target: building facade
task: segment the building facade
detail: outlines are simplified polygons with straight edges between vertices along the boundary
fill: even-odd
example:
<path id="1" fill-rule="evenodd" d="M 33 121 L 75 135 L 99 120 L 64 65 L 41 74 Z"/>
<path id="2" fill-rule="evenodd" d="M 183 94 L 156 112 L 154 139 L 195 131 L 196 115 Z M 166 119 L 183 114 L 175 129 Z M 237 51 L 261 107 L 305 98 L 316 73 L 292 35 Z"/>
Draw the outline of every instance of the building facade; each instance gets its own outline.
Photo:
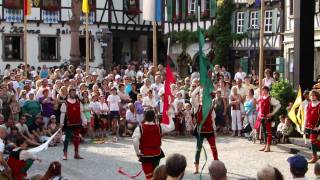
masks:
<path id="1" fill-rule="evenodd" d="M 165 16 L 163 26 L 163 31 L 165 35 L 172 32 L 176 32 L 178 33 L 184 31 L 194 32 L 198 30 L 198 24 L 201 29 L 207 30 L 210 26 L 214 25 L 216 13 L 217 0 L 200 0 L 198 5 L 196 0 L 167 0 L 165 4 Z M 172 59 L 176 66 L 176 70 L 180 75 L 184 77 L 192 68 L 198 68 L 198 54 L 199 48 L 198 43 L 191 43 L 184 49 L 181 42 L 171 42 L 170 51 L 170 55 Z M 211 51 L 211 42 L 207 42 L 204 47 L 204 53 L 207 54 Z M 200 6 L 200 23 L 198 23 L 197 6 L 201 5 Z"/>
<path id="2" fill-rule="evenodd" d="M 58 66 L 70 59 L 71 30 L 68 23 L 72 15 L 72 0 L 32 0 L 31 15 L 27 16 L 27 44 L 24 48 L 23 37 L 23 32 L 24 28 L 23 23 L 23 0 L 0 0 L 0 37 L 3 41 L 0 44 L 0 69 L 3 70 L 5 64 L 10 64 L 14 67 L 24 62 L 23 49 L 27 47 L 27 59 L 29 65 L 37 67 L 45 64 L 48 66 Z M 133 59 L 140 60 L 143 58 L 153 57 L 150 54 L 151 50 L 149 45 L 151 45 L 152 31 L 151 23 L 143 20 L 141 12 L 143 0 L 89 0 L 90 4 L 89 23 L 90 41 L 89 45 L 90 51 L 90 67 L 96 67 L 104 63 L 109 60 L 109 64 L 124 64 Z M 86 52 L 84 22 L 83 14 L 80 19 L 81 23 L 79 40 L 81 64 L 85 63 Z M 106 43 L 101 37 L 101 32 L 107 29 L 111 40 Z"/>
<path id="3" fill-rule="evenodd" d="M 295 55 L 294 47 L 295 39 L 294 35 L 295 23 L 295 18 L 294 4 L 295 4 L 293 0 L 285 0 L 285 21 L 284 42 L 283 40 L 284 47 L 285 69 L 285 77 L 291 81 L 291 82 L 295 82 L 299 80 L 295 79 L 294 72 L 294 66 L 296 65 L 294 62 L 294 53 Z M 316 0 L 315 3 L 314 27 L 314 57 L 313 61 L 314 69 L 313 75 L 314 74 L 313 78 L 314 82 L 320 74 L 320 5 L 319 0 Z M 309 59 L 302 59 L 299 61 L 303 61 L 305 60 L 309 61 Z"/>
<path id="4" fill-rule="evenodd" d="M 237 71 L 240 66 L 246 71 L 250 72 L 253 68 L 257 73 L 259 61 L 259 44 L 260 28 L 262 28 L 260 25 L 260 20 L 261 16 L 260 5 L 253 3 L 256 1 L 248 0 L 235 0 L 236 9 L 233 15 L 232 20 L 232 31 L 239 36 L 233 43 L 231 49 L 231 58 L 234 62 L 233 61 L 234 70 Z M 283 13 L 283 4 L 281 0 L 265 0 L 266 5 L 265 16 L 265 26 L 263 27 L 265 31 L 264 38 L 264 68 L 269 68 L 274 71 L 282 71 L 281 63 L 283 60 L 282 56 L 283 26 L 284 22 Z"/>

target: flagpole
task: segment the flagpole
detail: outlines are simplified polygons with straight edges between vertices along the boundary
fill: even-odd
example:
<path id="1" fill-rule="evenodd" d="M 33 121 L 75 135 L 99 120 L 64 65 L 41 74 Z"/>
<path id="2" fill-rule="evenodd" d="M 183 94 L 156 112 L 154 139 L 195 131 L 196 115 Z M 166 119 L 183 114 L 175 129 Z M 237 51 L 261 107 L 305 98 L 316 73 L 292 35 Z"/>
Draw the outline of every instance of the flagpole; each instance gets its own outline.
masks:
<path id="1" fill-rule="evenodd" d="M 89 47 L 90 49 L 89 44 L 89 33 L 88 29 L 89 17 L 89 13 L 85 13 L 85 20 L 86 18 L 85 23 L 86 39 L 86 63 L 85 61 L 86 65 L 86 73 L 88 76 L 89 72 L 89 52 L 90 54 Z"/>
<path id="2" fill-rule="evenodd" d="M 156 69 L 157 67 L 157 26 L 156 21 L 154 21 L 152 22 L 153 28 L 153 65 Z"/>
<path id="3" fill-rule="evenodd" d="M 25 70 L 27 70 L 27 62 L 28 64 L 27 56 L 28 58 L 27 49 L 27 15 L 25 15 L 24 18 L 24 29 L 23 44 L 23 55 Z M 27 76 L 27 73 L 24 74 Z"/>
<path id="4" fill-rule="evenodd" d="M 263 75 L 264 57 L 264 41 L 265 23 L 265 5 L 264 0 L 261 0 L 261 11 L 260 30 L 260 44 L 259 63 L 259 86 L 260 94 L 262 91 L 262 81 Z"/>

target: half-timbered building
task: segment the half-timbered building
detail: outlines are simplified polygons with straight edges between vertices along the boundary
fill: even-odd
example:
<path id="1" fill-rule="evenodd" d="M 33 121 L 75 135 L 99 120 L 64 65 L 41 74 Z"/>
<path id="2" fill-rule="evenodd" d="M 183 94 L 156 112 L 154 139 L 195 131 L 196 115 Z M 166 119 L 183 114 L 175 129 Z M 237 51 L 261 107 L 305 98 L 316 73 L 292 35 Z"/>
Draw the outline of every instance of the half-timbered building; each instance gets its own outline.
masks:
<path id="1" fill-rule="evenodd" d="M 23 49 L 27 48 L 27 56 L 28 64 L 36 67 L 45 64 L 48 66 L 53 66 L 58 65 L 70 59 L 71 30 L 68 23 L 72 15 L 72 9 L 71 5 L 73 0 L 32 0 L 32 6 L 31 15 L 27 16 L 28 33 L 27 38 L 28 40 L 25 48 L 23 44 L 23 23 L 24 19 L 23 12 L 23 0 L 0 0 L 0 37 L 3 41 L 0 44 L 0 69 L 3 69 L 5 64 L 11 64 L 15 66 L 24 62 Z M 102 64 L 124 64 L 132 59 L 141 60 L 150 57 L 152 39 L 151 35 L 152 27 L 150 22 L 147 22 L 142 19 L 142 0 L 89 0 L 90 6 L 89 21 L 90 41 L 89 46 L 90 67 L 96 67 Z M 84 64 L 86 54 L 84 22 L 83 14 L 80 19 L 81 23 L 79 40 L 80 52 L 80 61 Z"/>
<path id="2" fill-rule="evenodd" d="M 196 0 L 166 0 L 165 11 L 165 16 L 163 24 L 163 30 L 164 34 L 172 32 L 181 32 L 185 30 L 192 32 L 197 31 L 198 26 L 206 31 L 210 26 L 214 25 L 216 15 L 216 11 L 217 1 L 215 0 Z M 170 55 L 174 63 L 176 64 L 177 70 L 181 76 L 185 76 L 192 67 L 197 68 L 198 53 L 199 49 L 198 43 L 192 43 L 188 44 L 186 48 L 182 47 L 183 46 L 181 42 L 171 42 L 170 51 Z M 209 53 L 211 49 L 211 42 L 206 42 L 204 49 L 205 54 Z M 198 17 L 197 8 L 200 4 L 200 23 L 198 23 Z"/>
<path id="3" fill-rule="evenodd" d="M 232 17 L 232 31 L 239 37 L 234 40 L 231 50 L 231 59 L 233 60 L 234 70 L 237 71 L 237 69 L 240 65 L 245 71 L 250 71 L 251 69 L 258 70 L 259 54 L 259 36 L 260 34 L 259 29 L 264 28 L 265 32 L 264 35 L 264 67 L 280 71 L 282 70 L 281 63 L 283 61 L 282 54 L 282 45 L 283 37 L 282 39 L 283 25 L 283 4 L 281 0 L 265 0 L 266 5 L 265 16 L 265 23 L 264 27 L 260 26 L 260 18 L 261 14 L 259 5 L 255 4 L 255 1 L 249 0 L 235 0 L 236 9 Z"/>

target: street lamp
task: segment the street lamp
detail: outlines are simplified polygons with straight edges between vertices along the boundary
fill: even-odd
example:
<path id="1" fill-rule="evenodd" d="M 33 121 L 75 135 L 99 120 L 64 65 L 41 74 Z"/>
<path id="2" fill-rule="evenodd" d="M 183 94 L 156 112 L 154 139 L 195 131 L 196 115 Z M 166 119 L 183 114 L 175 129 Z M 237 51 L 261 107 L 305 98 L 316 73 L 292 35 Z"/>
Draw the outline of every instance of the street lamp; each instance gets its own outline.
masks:
<path id="1" fill-rule="evenodd" d="M 248 66 L 252 69 L 253 66 L 253 69 L 257 70 L 256 52 L 257 48 L 256 47 L 256 43 L 259 42 L 260 32 L 260 31 L 259 27 L 255 27 L 251 26 L 248 30 L 248 36 L 250 40 L 254 47 L 253 52 L 253 57 L 252 61 L 250 57 L 250 66 Z M 250 53 L 250 48 L 249 51 Z"/>

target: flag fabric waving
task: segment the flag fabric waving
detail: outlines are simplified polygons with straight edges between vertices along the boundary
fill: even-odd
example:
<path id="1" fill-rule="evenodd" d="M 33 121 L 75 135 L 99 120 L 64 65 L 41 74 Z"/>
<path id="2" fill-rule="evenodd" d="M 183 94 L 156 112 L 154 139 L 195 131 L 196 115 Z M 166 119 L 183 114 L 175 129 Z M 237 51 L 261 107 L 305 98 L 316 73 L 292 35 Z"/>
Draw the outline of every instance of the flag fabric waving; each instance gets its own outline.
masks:
<path id="1" fill-rule="evenodd" d="M 82 0 L 82 9 L 83 13 L 84 13 L 88 14 L 90 11 L 89 7 L 89 3 L 88 0 Z"/>
<path id="2" fill-rule="evenodd" d="M 144 0 L 143 3 L 143 19 L 147 21 L 155 21 L 160 22 L 162 19 L 162 1 L 160 0 Z"/>
<path id="3" fill-rule="evenodd" d="M 172 104 L 174 98 L 171 91 L 170 86 L 171 84 L 175 83 L 175 79 L 172 71 L 169 64 L 170 60 L 170 59 L 169 55 L 167 58 L 166 73 L 166 77 L 164 89 L 165 89 L 164 91 L 163 110 L 162 123 L 165 124 L 169 124 L 169 119 L 167 111 L 169 110 L 170 106 L 170 104 Z"/>
<path id="4" fill-rule="evenodd" d="M 210 111 L 212 104 L 212 98 L 211 94 L 214 89 L 213 86 L 213 84 L 208 74 L 208 72 L 210 69 L 210 64 L 208 61 L 208 60 L 203 51 L 203 47 L 205 42 L 205 38 L 203 33 L 199 27 L 198 26 L 199 44 L 199 51 L 200 71 L 200 83 L 202 87 L 203 91 L 202 92 L 202 121 L 199 127 L 201 129 Z"/>
<path id="5" fill-rule="evenodd" d="M 31 0 L 24 0 L 24 16 L 27 16 L 31 14 L 31 2 L 32 4 Z"/>
<path id="6" fill-rule="evenodd" d="M 298 92 L 298 93 L 295 101 L 291 109 L 288 114 L 288 116 L 291 120 L 296 126 L 297 131 L 301 133 L 302 133 L 302 130 L 304 122 L 304 109 L 302 103 L 302 94 L 300 86 Z"/>

